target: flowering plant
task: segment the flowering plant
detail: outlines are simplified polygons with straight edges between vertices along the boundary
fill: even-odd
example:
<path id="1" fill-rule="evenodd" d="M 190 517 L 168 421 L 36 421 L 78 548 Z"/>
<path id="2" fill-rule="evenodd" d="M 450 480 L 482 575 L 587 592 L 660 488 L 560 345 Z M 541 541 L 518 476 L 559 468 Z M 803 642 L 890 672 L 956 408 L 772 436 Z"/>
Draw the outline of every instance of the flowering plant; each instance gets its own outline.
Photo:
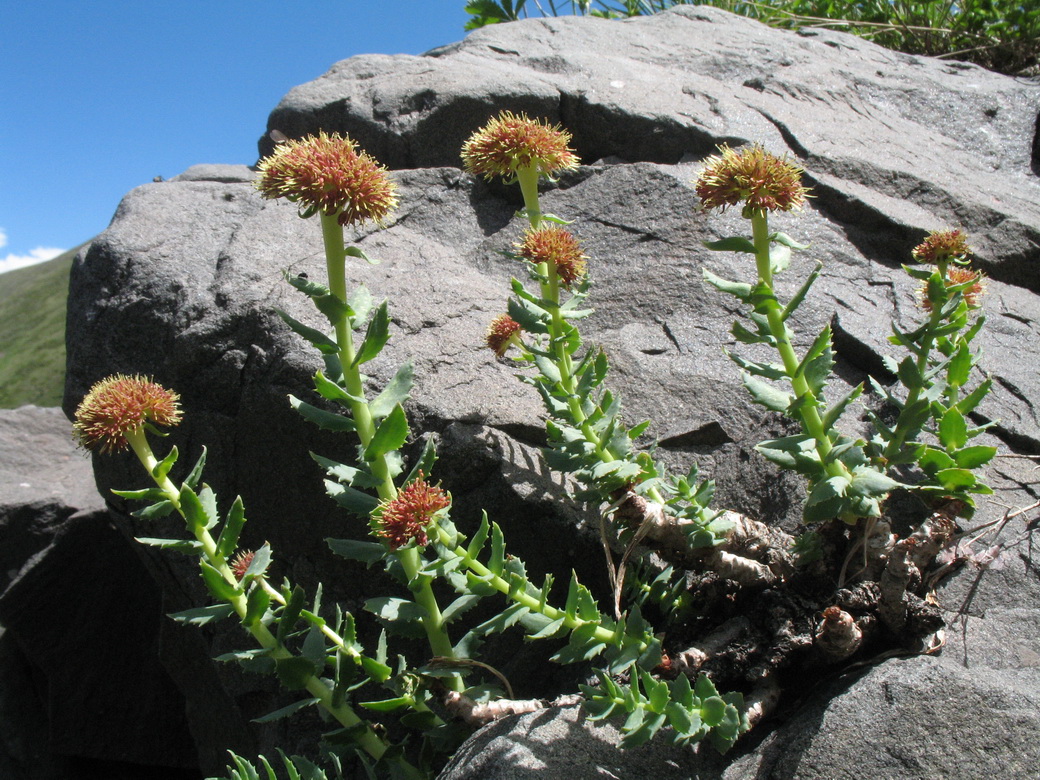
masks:
<path id="1" fill-rule="evenodd" d="M 389 221 L 397 201 L 388 173 L 345 136 L 322 134 L 280 144 L 259 167 L 256 186 L 264 198 L 286 197 L 322 226 L 327 279 L 286 276 L 329 324 L 325 332 L 279 312 L 286 325 L 320 352 L 325 367 L 313 376 L 314 403 L 290 395 L 290 403 L 306 421 L 354 439 L 357 455 L 348 464 L 315 454 L 330 498 L 369 526 L 369 540 L 329 539 L 333 552 L 368 566 L 383 565 L 401 588 L 364 605 L 385 630 L 374 649 L 360 643 L 356 615 L 323 605 L 320 592 L 269 580 L 272 549 L 238 550 L 246 509 L 238 498 L 222 514 L 216 494 L 202 481 L 206 452 L 178 483 L 171 478 L 179 456 L 175 447 L 159 460 L 148 439 L 182 419 L 177 394 L 142 376 L 117 376 L 99 382 L 80 404 L 75 427 L 82 444 L 105 453 L 132 448 L 155 486 L 118 495 L 148 502 L 140 517 L 182 516 L 191 538 L 140 541 L 195 556 L 213 603 L 174 616 L 195 625 L 234 617 L 256 645 L 220 658 L 270 673 L 304 698 L 268 716 L 274 719 L 315 705 L 338 725 L 327 737 L 324 770 L 302 758 L 281 756 L 289 776 L 341 777 L 351 755 L 373 776 L 428 777 L 474 725 L 549 705 L 543 700 L 515 700 L 504 677 L 478 658 L 483 639 L 518 626 L 528 640 L 556 640 L 553 662 L 594 664 L 595 677 L 556 704 L 582 703 L 592 719 L 624 716 L 622 747 L 661 736 L 681 745 L 708 739 L 724 751 L 774 707 L 786 678 L 822 664 L 841 663 L 872 643 L 929 646 L 942 623 L 918 574 L 953 540 L 956 519 L 986 487 L 973 472 L 994 455 L 992 448 L 966 445 L 982 431 L 964 422 L 988 391 L 988 380 L 964 393 L 979 358 L 970 346 L 983 321 L 976 316 L 982 278 L 966 268 L 967 247 L 960 232 L 932 234 L 914 253 L 934 269 L 905 268 L 921 282 L 925 323 L 909 333 L 894 329 L 891 341 L 911 354 L 892 366 L 904 392 L 872 382 L 888 409 L 869 413 L 874 432 L 868 440 L 838 426 L 864 388 L 859 386 L 829 405 L 823 397 L 834 365 L 829 327 L 799 357 L 789 323 L 819 274 L 819 266 L 786 305 L 779 301 L 772 282 L 802 245 L 768 226 L 768 214 L 801 207 L 808 196 L 797 166 L 756 146 L 710 158 L 695 187 L 705 210 L 740 206 L 753 235 L 711 242 L 709 249 L 753 255 L 754 282 L 727 281 L 705 270 L 705 280 L 749 307 L 748 325 L 734 324 L 734 337 L 751 347 L 776 350 L 780 364 L 734 356 L 753 401 L 798 422 L 800 433 L 759 444 L 759 453 L 807 478 L 806 531 L 799 539 L 739 514 L 710 508 L 715 486 L 692 465 L 685 475 L 670 475 L 641 443 L 650 423 L 627 426 L 618 397 L 607 387 L 609 359 L 581 337 L 594 265 L 566 220 L 541 210 L 539 182 L 578 166 L 565 130 L 505 111 L 471 136 L 461 152 L 468 172 L 519 183 L 527 225 L 510 253 L 526 272 L 526 281 L 513 278 L 505 311 L 488 328 L 486 343 L 498 359 L 510 359 L 546 405 L 547 465 L 573 478 L 573 498 L 597 513 L 611 589 L 608 609 L 573 573 L 559 589 L 552 574 L 534 583 L 491 517 L 466 533 L 452 522 L 452 497 L 432 477 L 438 457 L 431 440 L 410 463 L 402 453 L 411 433 L 405 406 L 413 391 L 414 367 L 406 361 L 382 389 L 361 373 L 363 365 L 379 356 L 390 338 L 389 304 L 347 284 L 346 259 L 372 260 L 344 242 L 344 225 Z M 926 521 L 898 540 L 884 515 L 887 496 L 904 488 L 937 502 Z M 426 653 L 401 653 L 393 665 L 388 644 L 397 636 L 424 638 Z M 233 755 L 232 778 L 260 777 L 248 760 Z M 466 618 L 479 603 L 493 615 L 475 623 Z M 860 548 L 865 562 L 852 574 L 846 570 Z M 693 596 L 700 603 L 695 617 L 683 612 Z M 788 609 L 791 619 L 778 626 L 775 609 Z"/>

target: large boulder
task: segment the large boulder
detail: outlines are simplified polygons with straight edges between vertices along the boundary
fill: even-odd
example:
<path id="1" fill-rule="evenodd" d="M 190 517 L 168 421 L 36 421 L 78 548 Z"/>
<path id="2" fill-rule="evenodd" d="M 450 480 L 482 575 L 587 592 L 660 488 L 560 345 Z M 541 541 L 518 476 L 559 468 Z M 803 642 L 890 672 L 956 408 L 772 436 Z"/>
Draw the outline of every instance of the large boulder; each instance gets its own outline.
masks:
<path id="1" fill-rule="evenodd" d="M 1005 454 L 1040 453 L 1040 353 L 1040 153 L 1037 82 L 999 76 L 978 67 L 893 53 L 856 37 L 826 31 L 784 32 L 708 7 L 688 7 L 622 22 L 570 17 L 493 26 L 422 56 L 356 56 L 288 94 L 271 115 L 268 128 L 293 136 L 320 130 L 347 132 L 394 171 L 402 206 L 384 230 L 366 228 L 348 236 L 382 264 L 351 266 L 349 278 L 390 299 L 393 339 L 368 372 L 378 388 L 406 358 L 415 360 L 417 383 L 408 409 L 416 437 L 437 436 L 442 458 L 436 475 L 454 494 L 457 519 L 465 530 L 485 507 L 533 574 L 574 569 L 593 586 L 604 584 L 602 560 L 585 512 L 567 507 L 558 483 L 537 458 L 544 436 L 539 398 L 481 345 L 486 324 L 504 308 L 509 277 L 523 271 L 500 254 L 521 234 L 518 192 L 463 174 L 457 153 L 465 137 L 501 109 L 527 112 L 566 125 L 585 164 L 544 192 L 544 210 L 572 219 L 591 257 L 593 315 L 583 329 L 612 359 L 612 386 L 621 389 L 631 423 L 648 416 L 663 460 L 684 467 L 692 460 L 720 483 L 716 504 L 791 527 L 800 516 L 801 486 L 753 453 L 753 444 L 782 430 L 785 423 L 751 405 L 724 351 L 733 317 L 728 300 L 701 282 L 702 267 L 736 278 L 750 273 L 738 256 L 711 254 L 701 243 L 744 228 L 738 214 L 701 215 L 691 186 L 701 160 L 720 143 L 760 142 L 774 152 L 791 152 L 804 167 L 815 197 L 803 212 L 774 219 L 774 225 L 813 247 L 798 256 L 780 286 L 789 295 L 818 258 L 825 268 L 796 326 L 803 345 L 827 321 L 834 325 L 840 390 L 872 374 L 884 382 L 890 321 L 906 328 L 916 315 L 913 285 L 899 267 L 928 229 L 965 227 L 989 277 L 988 324 L 979 339 L 995 387 L 974 422 L 996 421 L 988 437 Z M 324 278 L 320 232 L 288 203 L 261 200 L 245 166 L 198 166 L 169 181 L 142 185 L 124 198 L 109 229 L 80 254 L 73 269 L 68 318 L 67 414 L 97 379 L 116 372 L 148 374 L 182 394 L 187 419 L 170 438 L 190 460 L 208 446 L 207 480 L 225 501 L 242 494 L 249 515 L 245 544 L 273 543 L 279 576 L 324 586 L 351 611 L 387 585 L 372 572 L 362 577 L 328 552 L 325 536 L 361 536 L 365 529 L 321 494 L 321 476 L 308 451 L 347 459 L 353 442 L 313 430 L 288 408 L 286 393 L 304 395 L 321 360 L 273 313 L 276 308 L 318 328 L 322 325 L 306 300 L 283 282 L 283 272 Z M 994 607 L 1035 610 L 1040 589 L 1030 535 L 1035 511 L 1000 525 L 1001 565 L 952 577 L 940 595 L 951 619 L 962 612 L 980 620 Z M 999 492 L 975 517 L 979 525 L 1034 501 L 1036 477 L 1026 460 L 997 459 L 986 476 Z M 130 457 L 95 457 L 95 471 L 101 488 L 143 486 L 141 471 Z M 150 550 L 153 572 L 180 601 L 199 597 L 197 576 Z M 271 704 L 240 690 L 234 696 L 248 716 Z M 135 533 L 162 535 L 127 518 Z M 849 695 L 869 682 L 852 681 Z"/>
<path id="2" fill-rule="evenodd" d="M 88 780 L 101 777 L 117 780 L 145 777 L 167 780 L 190 778 L 198 762 L 184 715 L 184 698 L 159 661 L 159 638 L 163 598 L 124 534 L 115 527 L 96 488 L 88 457 L 75 446 L 68 421 L 59 409 L 27 406 L 14 410 L 0 410 L 0 680 L 0 776 L 12 780 Z"/>

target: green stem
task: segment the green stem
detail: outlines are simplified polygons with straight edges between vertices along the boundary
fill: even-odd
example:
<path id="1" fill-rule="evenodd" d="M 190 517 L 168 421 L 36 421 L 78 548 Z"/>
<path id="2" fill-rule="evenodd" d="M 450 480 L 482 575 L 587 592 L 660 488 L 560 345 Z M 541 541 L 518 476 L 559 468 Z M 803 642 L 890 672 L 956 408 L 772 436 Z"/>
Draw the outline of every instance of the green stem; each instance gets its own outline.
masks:
<path id="1" fill-rule="evenodd" d="M 930 386 L 925 378 L 931 350 L 934 344 L 935 332 L 942 320 L 942 309 L 946 300 L 941 301 L 932 301 L 932 308 L 927 327 L 922 336 L 916 363 L 917 374 L 921 377 L 921 384 L 908 389 L 908 394 L 893 430 L 893 437 L 885 448 L 882 457 L 889 461 L 896 457 L 910 436 L 916 436 L 918 431 L 912 430 L 905 422 L 908 412 L 918 401 L 922 392 Z M 937 265 L 940 280 L 945 280 L 947 263 L 940 261 Z"/>
<path id="2" fill-rule="evenodd" d="M 790 340 L 790 333 L 783 318 L 783 310 L 773 292 L 770 252 L 771 243 L 767 215 L 763 209 L 751 211 L 751 219 L 757 271 L 760 284 L 768 290 L 769 295 L 760 305 L 765 311 L 771 333 L 776 341 L 775 345 L 793 389 L 796 398 L 805 398 L 805 402 L 797 410 L 806 432 L 815 439 L 817 453 L 829 476 L 851 477 L 848 470 L 839 460 L 829 461 L 829 456 L 833 446 L 819 412 L 819 403 L 803 374 L 798 370 L 800 364 Z"/>
<path id="3" fill-rule="evenodd" d="M 346 390 L 357 400 L 350 401 L 351 411 L 363 449 L 368 446 L 375 434 L 375 422 L 365 396 L 364 386 L 359 367 L 355 363 L 357 353 L 353 338 L 353 328 L 349 316 L 344 316 L 334 323 L 335 333 Z M 346 254 L 343 228 L 337 221 L 336 216 L 321 213 L 321 223 L 330 293 L 346 304 L 348 299 L 346 284 Z M 396 497 L 397 491 L 390 474 L 385 455 L 379 455 L 368 464 L 378 481 L 377 492 L 381 499 L 388 500 Z"/>
<path id="4" fill-rule="evenodd" d="M 218 554 L 216 541 L 204 526 L 188 524 L 180 505 L 180 492 L 167 475 L 157 479 L 154 469 L 158 462 L 147 440 L 143 426 L 127 433 L 126 437 L 137 457 L 159 487 L 181 515 L 189 529 L 201 545 L 205 560 L 218 571 L 229 584 L 239 588 L 238 580 L 223 557 Z M 333 717 L 345 727 L 351 728 L 364 724 L 365 729 L 357 737 L 357 741 L 366 752 L 374 758 L 380 759 L 388 747 L 379 736 L 346 704 L 334 705 L 333 692 L 318 676 L 311 674 L 304 686 Z M 261 622 L 245 625 L 248 601 L 244 591 L 226 599 L 238 616 L 243 625 L 273 660 L 279 660 L 293 657 L 293 653 L 279 643 L 277 637 Z"/>
<path id="5" fill-rule="evenodd" d="M 422 561 L 418 548 L 408 547 L 395 552 L 401 563 L 417 604 L 425 611 L 422 622 L 433 655 L 448 658 L 457 658 L 456 654 L 447 632 L 447 628 L 431 585 L 431 578 L 420 573 Z M 465 687 L 462 676 L 457 674 L 447 679 L 446 685 L 454 691 L 462 692 Z"/>
<path id="6" fill-rule="evenodd" d="M 573 630 L 590 623 L 577 617 L 571 617 L 564 611 L 545 603 L 538 597 L 516 587 L 514 583 L 494 573 L 475 558 L 464 548 L 458 545 L 456 539 L 437 524 L 435 528 L 439 542 L 449 549 L 462 560 L 465 566 L 483 581 L 512 600 L 545 617 L 552 621 L 561 620 L 568 629 Z M 596 640 L 614 646 L 619 646 L 624 638 L 619 629 L 609 630 L 600 625 L 595 628 L 593 635 Z"/>
<path id="7" fill-rule="evenodd" d="M 420 576 L 421 561 L 418 551 L 413 547 L 395 553 L 404 568 L 408 581 L 418 603 L 427 613 L 422 620 L 432 652 L 436 655 L 453 658 L 455 655 L 429 577 Z M 336 340 L 340 350 L 339 355 L 347 391 L 358 400 L 349 402 L 362 449 L 367 448 L 375 434 L 375 423 L 365 393 L 360 371 L 355 363 L 356 351 L 349 317 L 345 317 L 335 323 Z M 321 222 L 330 292 L 346 304 L 347 300 L 345 271 L 346 257 L 343 229 L 334 216 L 322 213 Z M 380 455 L 368 462 L 373 474 L 380 481 L 376 491 L 383 501 L 391 500 L 397 496 L 397 489 L 393 481 L 385 455 Z M 455 690 L 462 691 L 464 687 L 461 676 L 453 676 L 448 684 Z"/>

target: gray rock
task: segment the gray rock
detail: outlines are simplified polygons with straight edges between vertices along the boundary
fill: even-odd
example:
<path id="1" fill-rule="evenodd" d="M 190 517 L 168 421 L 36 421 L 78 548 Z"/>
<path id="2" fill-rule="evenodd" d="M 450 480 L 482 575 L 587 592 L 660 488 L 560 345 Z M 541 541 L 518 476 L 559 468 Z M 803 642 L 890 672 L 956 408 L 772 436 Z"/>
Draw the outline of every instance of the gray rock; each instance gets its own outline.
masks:
<path id="1" fill-rule="evenodd" d="M 197 762 L 183 715 L 184 699 L 158 662 L 158 636 L 163 598 L 123 534 L 116 530 L 96 489 L 89 459 L 74 444 L 69 423 L 60 410 L 28 406 L 13 410 L 0 410 L 0 680 L 0 775 L 11 780 L 79 780 L 102 775 L 116 779 L 146 776 L 164 780 L 182 778 Z"/>
<path id="2" fill-rule="evenodd" d="M 708 7 L 691 7 L 617 23 L 591 18 L 536 20 L 484 29 L 424 56 L 364 56 L 338 63 L 322 78 L 292 90 L 272 114 L 268 126 L 294 137 L 320 129 L 347 132 L 394 171 L 402 206 L 384 231 L 366 229 L 348 237 L 383 264 L 350 268 L 350 279 L 391 300 L 393 339 L 368 372 L 378 388 L 406 358 L 415 360 L 417 385 L 408 410 L 416 436 L 441 440 L 440 478 L 453 492 L 459 526 L 468 530 L 485 507 L 533 573 L 572 568 L 595 587 L 604 583 L 600 553 L 582 512 L 561 508 L 562 489 L 534 455 L 543 438 L 539 399 L 481 346 L 485 325 L 504 308 L 508 278 L 523 271 L 499 254 L 521 235 L 517 192 L 460 173 L 458 151 L 464 138 L 502 108 L 563 122 L 586 165 L 544 192 L 545 210 L 571 218 L 592 259 L 594 315 L 582 332 L 608 352 L 632 422 L 651 417 L 663 461 L 684 468 L 692 459 L 720 483 L 717 503 L 771 522 L 794 525 L 800 513 L 801 486 L 751 452 L 755 443 L 785 430 L 785 422 L 750 406 L 722 347 L 731 345 L 729 301 L 701 282 L 702 267 L 733 278 L 747 275 L 739 257 L 708 252 L 701 243 L 745 228 L 737 214 L 701 215 L 691 186 L 701 159 L 720 143 L 762 142 L 773 151 L 792 153 L 805 168 L 817 196 L 803 213 L 776 217 L 774 226 L 812 245 L 779 280 L 783 293 L 794 290 L 817 258 L 825 268 L 795 328 L 803 345 L 828 321 L 835 325 L 838 364 L 834 395 L 880 369 L 890 321 L 906 326 L 915 316 L 912 285 L 898 267 L 929 228 L 965 227 L 991 280 L 981 345 L 996 384 L 974 421 L 998 420 L 989 439 L 1007 454 L 1040 453 L 1039 307 L 1038 85 L 963 65 L 897 54 L 838 32 L 780 32 Z M 93 381 L 113 372 L 147 373 L 181 394 L 188 417 L 170 438 L 189 461 L 209 447 L 207 480 L 225 501 L 241 493 L 250 518 L 244 544 L 272 543 L 280 574 L 307 585 L 324 575 L 327 595 L 352 610 L 388 586 L 374 571 L 361 575 L 330 555 L 324 537 L 363 535 L 365 529 L 321 494 L 321 476 L 307 452 L 348 458 L 353 443 L 311 430 L 287 407 L 286 393 L 303 394 L 321 361 L 272 312 L 277 307 L 315 327 L 323 326 L 305 299 L 283 283 L 282 272 L 324 276 L 319 230 L 289 203 L 261 201 L 241 166 L 201 166 L 172 181 L 142 185 L 125 197 L 110 227 L 76 259 L 70 294 L 66 412 L 70 413 Z M 1000 567 L 961 571 L 939 594 L 948 610 L 984 619 L 990 609 L 1036 605 L 1035 517 L 1025 513 L 1002 525 Z M 1035 502 L 1036 477 L 1028 460 L 996 460 L 987 475 L 999 494 L 979 509 L 977 523 L 999 521 L 1006 507 Z M 184 562 L 148 550 L 151 569 L 175 604 L 199 598 L 198 578 Z M 914 668 L 916 692 L 947 680 L 966 697 L 973 695 L 964 675 L 926 660 L 892 662 L 874 672 Z M 141 471 L 129 457 L 95 458 L 96 477 L 102 488 L 143 486 Z M 246 715 L 261 714 L 271 698 L 224 674 L 221 680 Z M 871 677 L 855 682 L 835 702 L 868 710 L 877 704 Z M 1010 703 L 1033 701 L 1035 679 L 1020 693 L 1002 688 Z M 907 694 L 907 722 L 920 715 L 926 697 Z M 211 652 L 233 640 L 206 636 Z M 777 762 L 774 777 L 802 771 Z M 135 533 L 160 534 L 126 519 Z"/>

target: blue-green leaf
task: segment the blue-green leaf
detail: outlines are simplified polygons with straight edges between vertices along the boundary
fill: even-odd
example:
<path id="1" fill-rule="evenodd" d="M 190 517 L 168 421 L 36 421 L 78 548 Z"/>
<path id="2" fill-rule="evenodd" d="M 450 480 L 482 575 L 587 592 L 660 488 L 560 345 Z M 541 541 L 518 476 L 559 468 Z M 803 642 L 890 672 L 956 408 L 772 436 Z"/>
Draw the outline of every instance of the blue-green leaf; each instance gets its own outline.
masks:
<path id="1" fill-rule="evenodd" d="M 720 251 L 739 252 L 755 254 L 755 247 L 753 242 L 749 239 L 745 237 L 734 236 L 721 239 L 716 241 L 702 242 L 705 247 L 713 251 Z"/>
<path id="2" fill-rule="evenodd" d="M 279 709 L 263 716 L 253 719 L 252 722 L 257 723 L 266 723 L 287 717 L 308 706 L 314 705 L 320 701 L 318 698 L 308 698 Z"/>
<path id="3" fill-rule="evenodd" d="M 289 403 L 302 417 L 322 429 L 337 432 L 352 432 L 356 430 L 356 426 L 352 418 L 343 415 L 323 410 L 309 404 L 292 395 L 288 395 Z"/>
<path id="4" fill-rule="evenodd" d="M 381 455 L 400 449 L 406 442 L 409 432 L 409 428 L 406 415 L 402 406 L 398 403 L 392 410 L 380 423 L 372 439 L 365 450 L 365 459 L 371 462 Z"/>
<path id="5" fill-rule="evenodd" d="M 353 365 L 360 365 L 378 356 L 389 339 L 389 318 L 386 300 L 376 310 L 369 322 L 364 340 L 357 353 Z"/>
<path id="6" fill-rule="evenodd" d="M 370 404 L 370 411 L 374 419 L 382 419 L 391 413 L 395 406 L 403 403 L 409 396 L 413 385 L 414 375 L 413 363 L 409 360 L 402 365 L 384 389 Z"/>

